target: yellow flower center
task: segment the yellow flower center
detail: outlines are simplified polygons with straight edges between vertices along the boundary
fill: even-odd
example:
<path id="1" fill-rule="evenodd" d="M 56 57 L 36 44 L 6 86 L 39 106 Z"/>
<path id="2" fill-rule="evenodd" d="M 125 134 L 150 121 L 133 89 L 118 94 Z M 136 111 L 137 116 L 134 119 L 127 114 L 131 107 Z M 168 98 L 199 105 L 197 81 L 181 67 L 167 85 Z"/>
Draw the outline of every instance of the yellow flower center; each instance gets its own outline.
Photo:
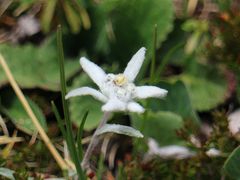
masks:
<path id="1" fill-rule="evenodd" d="M 121 86 L 125 84 L 126 82 L 127 84 L 127 79 L 123 74 L 119 74 L 115 77 L 114 82 L 115 84 L 119 86 Z"/>

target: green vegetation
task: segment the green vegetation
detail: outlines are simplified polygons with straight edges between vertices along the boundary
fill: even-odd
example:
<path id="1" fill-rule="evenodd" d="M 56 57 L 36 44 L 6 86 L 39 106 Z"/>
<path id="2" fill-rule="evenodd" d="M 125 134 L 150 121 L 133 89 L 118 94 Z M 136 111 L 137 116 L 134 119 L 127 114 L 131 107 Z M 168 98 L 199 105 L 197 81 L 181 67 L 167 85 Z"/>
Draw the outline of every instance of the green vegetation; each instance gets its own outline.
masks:
<path id="1" fill-rule="evenodd" d="M 23 0 L 15 1 L 4 0 L 0 4 L 0 51 L 38 120 L 65 162 L 68 168 L 64 170 L 58 164 L 42 139 L 37 133 L 37 129 L 10 85 L 8 75 L 0 68 L 0 179 L 36 179 L 53 178 L 72 179 L 77 176 L 81 179 L 91 178 L 104 179 L 208 179 L 240 179 L 240 165 L 239 132 L 235 132 L 230 125 L 230 120 L 239 129 L 240 115 L 230 118 L 233 112 L 239 111 L 240 101 L 240 7 L 237 0 L 220 1 L 180 0 L 173 1 L 165 0 L 59 0 Z M 146 110 L 143 114 L 128 112 L 112 113 L 107 124 L 96 133 L 100 137 L 98 147 L 94 151 L 90 161 L 92 171 L 81 169 L 81 163 L 89 142 L 104 113 L 101 109 L 102 103 L 89 96 L 80 96 L 66 100 L 65 96 L 68 91 L 85 86 L 98 89 L 79 64 L 80 57 L 86 57 L 107 72 L 117 74 L 122 72 L 131 58 L 142 46 L 147 49 L 144 63 L 137 78 L 134 82 L 136 86 L 151 85 L 165 89 L 169 92 L 166 97 L 159 99 L 142 99 L 138 101 Z M 189 150 L 174 152 L 170 150 L 162 153 L 161 148 L 168 147 L 173 145 Z M 178 158 L 185 153 L 186 157 Z M 155 144 L 151 145 L 151 139 Z"/>

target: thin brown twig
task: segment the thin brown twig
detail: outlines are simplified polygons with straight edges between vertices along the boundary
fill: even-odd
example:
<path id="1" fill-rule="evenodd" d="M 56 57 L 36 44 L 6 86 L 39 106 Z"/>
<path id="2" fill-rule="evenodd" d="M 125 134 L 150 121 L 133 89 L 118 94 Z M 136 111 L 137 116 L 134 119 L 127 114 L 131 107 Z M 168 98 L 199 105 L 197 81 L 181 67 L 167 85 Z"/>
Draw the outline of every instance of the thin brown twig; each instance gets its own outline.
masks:
<path id="1" fill-rule="evenodd" d="M 35 132 L 34 131 L 28 145 L 29 147 L 33 145 L 35 143 L 38 136 L 38 131 Z"/>
<path id="2" fill-rule="evenodd" d="M 0 125 L 2 128 L 4 135 L 9 136 L 9 133 L 6 125 L 2 117 L 1 116 L 0 114 Z"/>

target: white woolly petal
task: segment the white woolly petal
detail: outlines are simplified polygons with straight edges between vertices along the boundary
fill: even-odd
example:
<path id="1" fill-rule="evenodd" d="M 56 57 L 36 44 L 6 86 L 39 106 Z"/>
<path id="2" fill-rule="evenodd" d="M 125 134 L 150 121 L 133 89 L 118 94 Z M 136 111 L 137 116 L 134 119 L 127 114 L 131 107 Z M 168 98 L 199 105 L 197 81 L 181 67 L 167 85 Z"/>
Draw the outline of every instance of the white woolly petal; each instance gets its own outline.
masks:
<path id="1" fill-rule="evenodd" d="M 136 98 L 141 99 L 143 99 L 151 97 L 161 98 L 166 96 L 168 91 L 164 89 L 159 88 L 155 86 L 140 86 L 136 87 Z"/>
<path id="2" fill-rule="evenodd" d="M 206 152 L 207 156 L 212 157 L 217 157 L 222 155 L 222 152 L 220 150 L 213 148 L 212 148 L 207 151 Z"/>
<path id="3" fill-rule="evenodd" d="M 229 114 L 228 118 L 229 122 L 228 127 L 232 135 L 238 139 L 239 139 L 240 135 L 240 109 L 237 109 L 237 110 Z"/>
<path id="4" fill-rule="evenodd" d="M 133 112 L 139 113 L 143 113 L 145 110 L 142 106 L 135 102 L 129 102 L 127 105 L 127 107 L 128 111 Z"/>
<path id="5" fill-rule="evenodd" d="M 117 99 L 110 99 L 106 104 L 102 106 L 102 111 L 112 112 L 121 111 L 125 111 L 126 109 L 126 103 L 123 102 Z"/>
<path id="6" fill-rule="evenodd" d="M 131 59 L 127 65 L 127 66 L 123 74 L 125 75 L 130 82 L 133 82 L 134 81 L 136 77 L 139 72 L 144 60 L 145 56 L 146 49 L 143 46 Z"/>
<path id="7" fill-rule="evenodd" d="M 106 75 L 106 74 L 103 70 L 102 68 L 101 68 L 97 65 L 86 58 L 85 57 L 81 57 L 83 58 L 80 58 L 80 63 L 83 69 L 89 76 L 98 86 L 100 89 L 101 87 L 103 82 L 104 82 Z"/>
<path id="8" fill-rule="evenodd" d="M 78 88 L 70 91 L 65 97 L 65 99 L 69 99 L 68 98 L 77 96 L 90 95 L 94 97 L 96 99 L 105 103 L 105 101 L 106 103 L 108 99 L 103 94 L 96 90 L 92 88 L 86 87 L 80 87 L 82 88 Z"/>
<path id="9" fill-rule="evenodd" d="M 148 154 L 153 155 L 157 155 L 161 157 L 161 158 L 168 159 L 183 159 L 191 157 L 195 155 L 195 153 L 191 151 L 187 148 L 183 146 L 173 145 L 159 147 L 158 143 L 153 139 L 151 137 L 148 141 L 148 143 L 149 149 Z"/>

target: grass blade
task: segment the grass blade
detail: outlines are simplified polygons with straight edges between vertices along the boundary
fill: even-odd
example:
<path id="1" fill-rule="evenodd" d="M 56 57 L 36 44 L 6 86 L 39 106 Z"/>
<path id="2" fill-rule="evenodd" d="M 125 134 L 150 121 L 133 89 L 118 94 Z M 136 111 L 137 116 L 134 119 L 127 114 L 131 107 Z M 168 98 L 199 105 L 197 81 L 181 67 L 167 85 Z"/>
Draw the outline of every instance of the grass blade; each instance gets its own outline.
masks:
<path id="1" fill-rule="evenodd" d="M 156 62 L 156 58 L 157 42 L 157 25 L 156 23 L 154 27 L 153 42 L 153 55 L 151 63 L 150 74 L 150 81 L 153 82 L 154 78 L 155 66 Z"/>
<path id="2" fill-rule="evenodd" d="M 82 180 L 86 179 L 82 169 L 79 157 L 77 154 L 77 149 L 75 145 L 72 128 L 72 126 L 69 115 L 68 102 L 65 98 L 66 94 L 66 83 L 65 78 L 64 61 L 64 57 L 62 39 L 62 35 L 61 26 L 59 25 L 57 29 L 57 38 L 58 56 L 60 69 L 60 73 L 61 91 L 62 101 L 64 116 L 64 118 L 66 126 L 66 135 L 68 140 L 68 146 L 71 157 L 76 167 L 77 172 L 80 179 Z"/>
<path id="3" fill-rule="evenodd" d="M 88 114 L 88 110 L 84 115 L 81 122 L 80 126 L 77 133 L 77 146 L 78 154 L 81 161 L 83 158 L 83 152 L 81 140 L 82 138 L 84 125 L 86 121 Z"/>
<path id="4" fill-rule="evenodd" d="M 62 120 L 55 104 L 52 100 L 51 102 L 52 106 L 52 109 L 57 120 L 59 128 L 60 128 L 61 132 L 63 135 L 64 139 L 68 140 L 67 139 L 66 130 L 64 126 L 64 124 Z"/>
<path id="5" fill-rule="evenodd" d="M 157 76 L 155 77 L 161 77 L 161 76 L 163 72 L 163 71 L 168 63 L 172 55 L 178 50 L 185 45 L 183 44 L 185 43 L 180 43 L 176 45 L 170 50 L 168 52 L 164 57 L 162 60 L 160 65 L 157 70 L 157 74 L 156 72 Z"/>

